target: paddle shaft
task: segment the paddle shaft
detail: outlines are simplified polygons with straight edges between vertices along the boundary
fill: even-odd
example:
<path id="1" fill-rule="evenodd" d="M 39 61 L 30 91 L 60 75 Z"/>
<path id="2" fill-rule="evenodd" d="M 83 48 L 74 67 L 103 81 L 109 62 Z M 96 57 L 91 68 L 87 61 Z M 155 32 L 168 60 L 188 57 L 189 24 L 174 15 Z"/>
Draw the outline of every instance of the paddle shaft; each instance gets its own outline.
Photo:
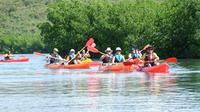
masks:
<path id="1" fill-rule="evenodd" d="M 78 51 L 74 58 L 73 58 L 66 63 L 69 63 L 75 59 L 79 53 L 79 52 L 83 51 L 86 47 L 85 45 L 81 50 Z"/>

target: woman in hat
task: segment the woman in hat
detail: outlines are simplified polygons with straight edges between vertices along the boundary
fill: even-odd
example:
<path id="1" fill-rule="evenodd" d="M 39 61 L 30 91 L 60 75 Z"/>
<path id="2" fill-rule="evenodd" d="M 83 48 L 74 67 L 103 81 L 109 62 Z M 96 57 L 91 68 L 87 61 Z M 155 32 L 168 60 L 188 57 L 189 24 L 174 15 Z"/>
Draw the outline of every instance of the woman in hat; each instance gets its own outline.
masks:
<path id="1" fill-rule="evenodd" d="M 146 54 L 145 52 L 143 56 L 142 57 L 142 58 L 144 61 L 144 65 L 145 67 L 149 67 L 154 66 L 159 64 L 158 61 L 159 61 L 159 57 L 158 56 L 154 51 L 155 48 L 153 46 L 149 45 L 146 49 Z"/>
<path id="2" fill-rule="evenodd" d="M 100 60 L 104 63 L 111 63 L 112 61 L 113 55 L 112 54 L 113 50 L 109 47 L 105 50 L 106 54 L 102 55 L 100 58 Z"/>
<path id="3" fill-rule="evenodd" d="M 57 64 L 62 60 L 63 60 L 61 56 L 57 53 L 60 51 L 56 48 L 54 48 L 52 53 L 48 54 L 50 55 L 46 57 L 49 59 L 50 64 Z"/>
<path id="4" fill-rule="evenodd" d="M 113 56 L 112 63 L 118 63 L 125 62 L 125 58 L 124 57 L 121 53 L 121 51 L 122 51 L 120 47 L 118 47 L 117 46 L 116 51 L 114 58 Z"/>
<path id="5" fill-rule="evenodd" d="M 77 58 L 79 58 L 80 54 L 79 52 L 77 56 L 75 53 L 75 50 L 73 49 L 71 49 L 68 56 L 67 57 L 68 64 L 78 64 L 83 63 Z"/>

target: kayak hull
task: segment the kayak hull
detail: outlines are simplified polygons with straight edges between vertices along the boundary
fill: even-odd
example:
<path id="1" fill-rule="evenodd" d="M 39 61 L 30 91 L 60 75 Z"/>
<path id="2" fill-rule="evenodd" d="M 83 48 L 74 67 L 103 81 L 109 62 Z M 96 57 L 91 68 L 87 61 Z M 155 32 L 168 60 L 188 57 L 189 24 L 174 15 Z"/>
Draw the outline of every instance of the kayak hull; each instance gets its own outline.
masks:
<path id="1" fill-rule="evenodd" d="M 25 57 L 20 57 L 19 59 L 15 59 L 7 60 L 0 60 L 0 62 L 28 62 L 29 60 L 29 58 Z"/>
<path id="2" fill-rule="evenodd" d="M 67 65 L 53 64 L 49 64 L 45 65 L 46 68 L 53 69 L 86 69 L 90 68 L 89 64 L 85 63 L 87 64 L 75 64 Z"/>
<path id="3" fill-rule="evenodd" d="M 165 64 L 161 64 L 156 66 L 151 67 L 147 67 L 141 68 L 140 72 L 141 71 L 146 72 L 159 73 L 165 73 L 169 72 L 169 65 L 167 63 L 163 63 Z"/>
<path id="4" fill-rule="evenodd" d="M 116 64 L 112 65 L 101 65 L 99 68 L 99 70 L 104 71 L 110 71 L 123 72 L 131 72 L 135 70 L 133 66 L 126 66 L 122 64 Z"/>

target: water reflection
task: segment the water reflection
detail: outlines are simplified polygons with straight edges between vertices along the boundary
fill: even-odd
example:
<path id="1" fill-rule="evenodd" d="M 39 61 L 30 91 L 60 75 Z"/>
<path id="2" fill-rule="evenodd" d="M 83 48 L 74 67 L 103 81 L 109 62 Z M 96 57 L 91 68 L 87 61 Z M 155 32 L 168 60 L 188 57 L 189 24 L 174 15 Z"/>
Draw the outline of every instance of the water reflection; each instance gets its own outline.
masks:
<path id="1" fill-rule="evenodd" d="M 19 63 L 16 65 L 10 63 L 9 68 L 5 67 L 9 65 L 2 64 L 0 70 L 1 70 L 0 75 L 0 110 L 16 112 L 27 111 L 31 111 L 35 112 L 40 111 L 46 112 L 51 111 L 57 112 L 66 111 L 80 112 L 81 111 L 98 112 L 102 111 L 109 112 L 123 112 L 127 111 L 130 112 L 134 111 L 141 112 L 186 112 L 190 111 L 195 112 L 200 112 L 199 104 L 200 99 L 199 84 L 199 73 L 191 74 L 185 74 L 185 72 L 191 72 L 190 69 L 184 69 L 184 73 L 179 73 L 179 71 L 183 71 L 183 67 L 176 66 L 178 65 L 173 65 L 172 72 L 168 74 L 156 74 L 139 72 L 123 73 L 109 73 L 99 72 L 97 68 L 92 68 L 88 70 L 52 70 L 44 68 L 44 63 L 40 63 L 42 59 L 36 59 L 36 61 L 32 61 L 24 65 Z"/>

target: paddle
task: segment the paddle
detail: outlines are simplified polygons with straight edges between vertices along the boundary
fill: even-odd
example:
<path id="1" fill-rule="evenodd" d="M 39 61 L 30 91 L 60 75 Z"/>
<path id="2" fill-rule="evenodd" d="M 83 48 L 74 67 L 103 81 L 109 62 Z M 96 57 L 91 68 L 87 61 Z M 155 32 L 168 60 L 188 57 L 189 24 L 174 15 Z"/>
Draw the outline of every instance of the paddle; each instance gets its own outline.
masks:
<path id="1" fill-rule="evenodd" d="M 46 55 L 39 52 L 33 52 L 34 55 L 39 56 L 46 56 Z M 57 58 L 50 56 L 50 58 L 56 59 L 62 61 L 67 62 L 67 60 L 63 59 Z"/>
<path id="2" fill-rule="evenodd" d="M 164 62 L 173 63 L 177 63 L 177 58 L 175 57 L 171 57 L 166 59 L 160 60 L 158 61 L 160 62 Z M 141 60 L 137 59 L 136 61 L 132 62 L 128 61 L 122 63 L 125 65 L 130 65 L 134 64 L 138 62 L 143 62 Z M 137 62 L 137 60 L 138 60 L 138 61 Z"/>
<path id="3" fill-rule="evenodd" d="M 87 49 L 92 52 L 95 53 L 99 53 L 104 55 L 105 53 L 102 52 L 95 48 L 91 46 L 88 46 Z"/>
<path id="4" fill-rule="evenodd" d="M 151 44 L 147 44 L 147 46 L 146 44 L 142 50 L 139 51 L 141 52 L 147 49 L 150 45 Z"/>
<path id="5" fill-rule="evenodd" d="M 173 63 L 177 63 L 177 58 L 175 57 L 171 57 L 163 60 L 158 60 L 161 62 L 166 62 Z"/>
<path id="6" fill-rule="evenodd" d="M 33 52 L 34 55 L 39 56 L 47 56 L 43 54 L 38 52 Z"/>
<path id="7" fill-rule="evenodd" d="M 76 53 L 75 57 L 68 61 L 68 63 L 69 63 L 75 59 L 79 53 L 85 49 L 86 47 L 90 46 L 94 43 L 94 39 L 93 38 L 89 38 L 89 39 L 86 43 L 84 47 Z"/>

